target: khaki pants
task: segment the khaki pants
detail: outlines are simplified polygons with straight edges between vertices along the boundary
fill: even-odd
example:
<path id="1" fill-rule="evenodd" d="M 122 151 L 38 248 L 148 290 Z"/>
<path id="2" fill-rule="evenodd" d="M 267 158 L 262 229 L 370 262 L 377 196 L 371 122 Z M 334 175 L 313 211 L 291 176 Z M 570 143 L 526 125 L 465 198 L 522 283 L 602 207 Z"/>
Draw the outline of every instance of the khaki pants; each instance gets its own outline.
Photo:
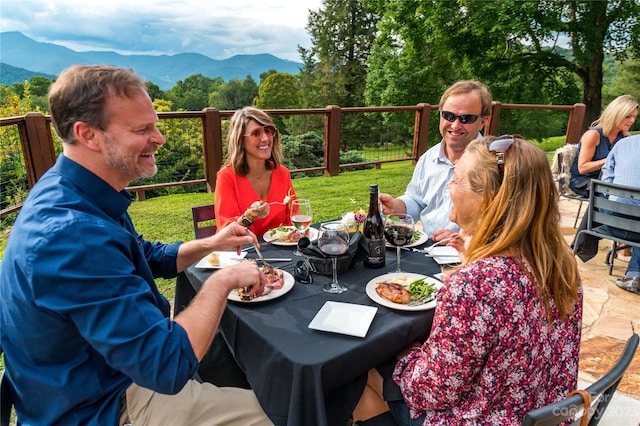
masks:
<path id="1" fill-rule="evenodd" d="M 190 380 L 178 394 L 174 395 L 161 394 L 133 384 L 127 388 L 121 412 L 120 425 L 130 424 L 134 426 L 149 425 L 187 425 L 191 426 L 200 425 L 212 426 L 217 425 L 241 426 L 260 425 L 273 425 L 261 408 L 252 390 L 227 387 L 220 388 L 208 383 L 201 383 L 195 380 Z"/>

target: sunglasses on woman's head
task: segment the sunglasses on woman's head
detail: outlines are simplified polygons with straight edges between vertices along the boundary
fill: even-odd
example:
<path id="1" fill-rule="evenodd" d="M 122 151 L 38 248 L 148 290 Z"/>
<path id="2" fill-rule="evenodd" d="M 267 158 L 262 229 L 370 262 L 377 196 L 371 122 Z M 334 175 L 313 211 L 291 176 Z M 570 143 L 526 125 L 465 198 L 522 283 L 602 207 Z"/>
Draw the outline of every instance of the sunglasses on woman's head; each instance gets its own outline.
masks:
<path id="1" fill-rule="evenodd" d="M 515 141 L 516 138 L 520 139 L 524 139 L 520 134 L 516 134 L 514 135 L 504 135 L 500 136 L 489 143 L 488 147 L 489 151 L 496 154 L 496 161 L 499 166 L 505 163 L 504 155 Z"/>
<path id="2" fill-rule="evenodd" d="M 454 122 L 457 118 L 461 124 L 471 124 L 476 122 L 478 118 L 482 117 L 482 114 L 474 115 L 476 114 L 465 114 L 457 115 L 450 111 L 443 110 L 440 111 L 441 117 L 450 122 Z"/>
<path id="3" fill-rule="evenodd" d="M 244 134 L 243 136 L 252 137 L 257 139 L 262 137 L 263 133 L 267 135 L 268 136 L 275 136 L 277 132 L 276 128 L 272 126 L 263 126 L 265 127 L 260 127 L 255 129 L 249 133 L 248 134 Z"/>

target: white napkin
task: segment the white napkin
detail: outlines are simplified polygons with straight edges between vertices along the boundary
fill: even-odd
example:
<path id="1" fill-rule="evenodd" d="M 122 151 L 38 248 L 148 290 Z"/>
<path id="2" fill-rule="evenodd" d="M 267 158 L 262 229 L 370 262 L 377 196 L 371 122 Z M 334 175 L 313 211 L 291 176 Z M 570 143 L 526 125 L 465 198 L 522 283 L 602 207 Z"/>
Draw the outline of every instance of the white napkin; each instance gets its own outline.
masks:
<path id="1" fill-rule="evenodd" d="M 431 249 L 427 249 L 429 255 L 433 257 L 435 261 L 439 264 L 449 264 L 460 263 L 460 259 L 458 251 L 454 247 L 448 246 L 438 246 Z"/>

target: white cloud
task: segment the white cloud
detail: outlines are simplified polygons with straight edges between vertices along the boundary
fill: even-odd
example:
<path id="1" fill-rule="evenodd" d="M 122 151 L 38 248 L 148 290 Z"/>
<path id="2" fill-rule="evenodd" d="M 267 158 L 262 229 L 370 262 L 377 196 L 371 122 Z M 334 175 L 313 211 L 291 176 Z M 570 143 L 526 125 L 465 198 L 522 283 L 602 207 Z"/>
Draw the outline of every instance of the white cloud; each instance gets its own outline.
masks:
<path id="1" fill-rule="evenodd" d="M 95 2 L 88 0 L 3 0 L 0 4 L 0 31 L 19 31 L 38 41 L 59 44 L 78 51 L 93 50 L 112 50 L 125 54 L 140 53 L 147 54 L 197 52 L 220 60 L 236 54 L 270 53 L 281 58 L 300 61 L 297 46 L 310 47 L 310 40 L 306 28 L 309 10 L 317 11 L 322 5 L 322 0 L 211 0 L 207 1 L 167 0 L 148 0 L 141 2 L 126 0 L 110 0 Z"/>

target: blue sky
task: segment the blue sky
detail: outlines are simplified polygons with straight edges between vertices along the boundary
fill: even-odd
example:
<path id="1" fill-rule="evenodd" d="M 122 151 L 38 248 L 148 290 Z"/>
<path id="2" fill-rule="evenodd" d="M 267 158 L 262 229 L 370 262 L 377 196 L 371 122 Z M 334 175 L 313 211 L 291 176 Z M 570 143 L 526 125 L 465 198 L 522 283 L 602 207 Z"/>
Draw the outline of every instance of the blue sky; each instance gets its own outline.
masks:
<path id="1" fill-rule="evenodd" d="M 0 31 L 19 31 L 37 41 L 59 44 L 77 51 L 98 50 L 109 50 L 124 54 L 173 54 L 187 52 L 201 53 L 215 59 L 223 59 L 239 54 L 270 53 L 281 58 L 300 62 L 297 45 L 308 48 L 311 44 L 306 28 L 309 10 L 318 11 L 322 5 L 322 0 L 149 0 L 141 1 L 125 0 L 1 0 L 0 5 Z"/>

